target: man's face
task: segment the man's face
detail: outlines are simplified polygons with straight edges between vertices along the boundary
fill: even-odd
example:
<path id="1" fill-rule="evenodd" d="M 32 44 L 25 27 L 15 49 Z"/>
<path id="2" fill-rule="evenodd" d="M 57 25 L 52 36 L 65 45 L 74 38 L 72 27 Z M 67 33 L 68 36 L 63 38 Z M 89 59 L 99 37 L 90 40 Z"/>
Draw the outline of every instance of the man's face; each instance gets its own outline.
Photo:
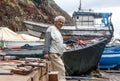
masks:
<path id="1" fill-rule="evenodd" d="M 61 29 L 61 28 L 65 22 L 63 19 L 59 19 L 59 20 L 55 22 L 55 26 L 59 29 Z"/>

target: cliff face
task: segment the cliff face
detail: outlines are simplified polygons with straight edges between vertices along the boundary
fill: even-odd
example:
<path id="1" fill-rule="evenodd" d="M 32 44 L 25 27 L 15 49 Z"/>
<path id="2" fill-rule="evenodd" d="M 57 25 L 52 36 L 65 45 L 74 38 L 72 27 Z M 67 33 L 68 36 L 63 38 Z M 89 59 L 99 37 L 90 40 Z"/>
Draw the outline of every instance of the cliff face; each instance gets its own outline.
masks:
<path id="1" fill-rule="evenodd" d="M 19 31 L 26 30 L 26 28 L 23 22 L 25 20 L 33 21 L 36 22 L 40 22 L 53 24 L 53 20 L 56 15 L 61 15 L 65 16 L 66 20 L 66 23 L 64 23 L 68 25 L 72 25 L 74 24 L 72 18 L 64 11 L 53 1 L 55 0 L 0 0 L 0 26 L 3 27 L 8 27 L 13 30 L 15 31 Z"/>

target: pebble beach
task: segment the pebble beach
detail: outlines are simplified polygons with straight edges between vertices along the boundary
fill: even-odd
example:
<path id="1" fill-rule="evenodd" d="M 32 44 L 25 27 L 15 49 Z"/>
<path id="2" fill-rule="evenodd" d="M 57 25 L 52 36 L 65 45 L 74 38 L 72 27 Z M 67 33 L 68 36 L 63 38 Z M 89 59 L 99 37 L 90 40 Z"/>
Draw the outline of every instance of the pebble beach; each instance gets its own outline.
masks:
<path id="1" fill-rule="evenodd" d="M 111 72 L 105 72 L 108 70 L 104 71 L 102 70 L 100 71 L 102 75 L 104 78 L 101 78 L 91 79 L 77 80 L 72 80 L 74 79 L 70 80 L 66 80 L 69 81 L 120 81 L 120 73 L 118 69 L 117 71 L 115 70 L 116 71 L 112 70 Z"/>

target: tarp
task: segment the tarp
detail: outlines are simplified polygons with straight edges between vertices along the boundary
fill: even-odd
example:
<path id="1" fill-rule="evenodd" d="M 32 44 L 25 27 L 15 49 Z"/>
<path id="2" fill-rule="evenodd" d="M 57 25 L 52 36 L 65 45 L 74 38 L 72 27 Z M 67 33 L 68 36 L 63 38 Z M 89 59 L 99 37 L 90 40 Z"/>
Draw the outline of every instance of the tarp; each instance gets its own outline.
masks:
<path id="1" fill-rule="evenodd" d="M 18 34 L 15 32 L 6 27 L 0 27 L 0 41 L 40 41 L 40 38 L 39 38 L 25 34 Z"/>

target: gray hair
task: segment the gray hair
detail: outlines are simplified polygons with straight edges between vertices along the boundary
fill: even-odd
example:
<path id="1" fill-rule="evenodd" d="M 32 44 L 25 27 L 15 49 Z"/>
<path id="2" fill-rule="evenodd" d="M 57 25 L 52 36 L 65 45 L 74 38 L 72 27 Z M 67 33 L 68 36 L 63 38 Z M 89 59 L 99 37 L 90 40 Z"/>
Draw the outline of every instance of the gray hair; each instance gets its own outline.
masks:
<path id="1" fill-rule="evenodd" d="M 65 23 L 65 17 L 61 16 L 56 16 L 54 20 L 54 21 L 58 21 L 59 19 L 63 19 Z"/>

